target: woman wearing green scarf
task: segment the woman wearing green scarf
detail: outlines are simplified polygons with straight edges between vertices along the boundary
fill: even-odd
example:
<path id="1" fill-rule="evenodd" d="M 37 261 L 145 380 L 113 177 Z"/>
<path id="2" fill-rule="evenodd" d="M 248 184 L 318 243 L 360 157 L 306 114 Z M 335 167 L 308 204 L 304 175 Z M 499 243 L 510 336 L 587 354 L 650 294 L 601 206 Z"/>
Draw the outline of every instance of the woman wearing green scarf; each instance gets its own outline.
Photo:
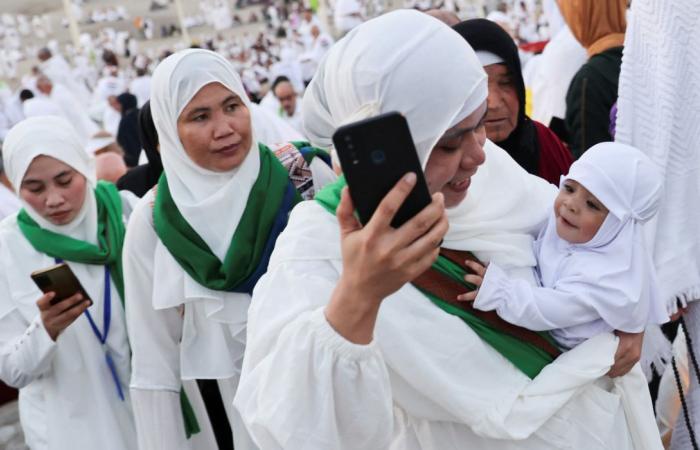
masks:
<path id="1" fill-rule="evenodd" d="M 20 416 L 27 443 L 32 449 L 136 449 L 135 431 L 128 390 L 130 359 L 123 306 L 122 246 L 127 218 L 137 199 L 129 193 L 119 193 L 114 185 L 95 181 L 94 163 L 84 150 L 71 124 L 62 118 L 42 116 L 25 120 L 11 129 L 4 143 L 3 160 L 7 174 L 23 204 L 23 210 L 0 223 L 0 378 L 6 383 L 20 389 Z M 90 298 L 83 298 L 78 294 L 51 306 L 52 294 L 43 295 L 30 278 L 31 272 L 52 266 L 60 261 L 67 262 Z"/>
<path id="2" fill-rule="evenodd" d="M 185 50 L 166 58 L 154 71 L 151 109 L 160 142 L 164 173 L 155 189 L 147 194 L 137 206 L 128 228 L 124 252 L 128 325 L 133 352 L 133 373 L 131 385 L 140 446 L 151 449 L 231 448 L 232 434 L 237 450 L 254 448 L 231 405 L 242 366 L 250 293 L 265 269 L 277 236 L 285 226 L 290 209 L 304 197 L 312 195 L 318 171 L 331 171 L 308 146 L 286 145 L 273 152 L 257 141 L 248 98 L 237 73 L 224 58 L 208 50 Z M 198 380 L 217 442 L 196 443 L 187 440 L 183 427 L 178 393 L 184 380 Z M 203 434 L 211 436 L 208 420 L 197 415 Z M 196 410 L 200 399 L 190 396 Z"/>

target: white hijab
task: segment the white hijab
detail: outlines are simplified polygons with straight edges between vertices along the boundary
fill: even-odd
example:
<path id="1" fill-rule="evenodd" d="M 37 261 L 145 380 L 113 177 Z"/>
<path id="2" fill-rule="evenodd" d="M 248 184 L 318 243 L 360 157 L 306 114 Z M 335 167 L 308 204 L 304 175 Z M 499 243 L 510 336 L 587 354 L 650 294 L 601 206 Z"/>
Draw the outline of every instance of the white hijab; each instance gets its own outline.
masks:
<path id="1" fill-rule="evenodd" d="M 81 141 L 72 125 L 65 118 L 54 116 L 38 116 L 23 120 L 11 129 L 3 144 L 3 161 L 6 173 L 18 197 L 21 184 L 27 170 L 34 159 L 40 155 L 50 156 L 70 166 L 85 177 L 87 182 L 85 199 L 79 213 L 70 223 L 63 225 L 55 225 L 43 217 L 22 199 L 22 205 L 32 219 L 36 221 L 42 228 L 58 233 L 95 244 L 97 243 L 97 210 L 94 192 L 96 182 L 94 160 L 84 151 Z"/>
<path id="2" fill-rule="evenodd" d="M 306 91 L 303 102 L 305 132 L 313 144 L 326 148 L 332 147 L 331 135 L 340 125 L 389 111 L 399 111 L 406 117 L 421 163 L 425 166 L 433 148 L 443 133 L 472 113 L 487 99 L 487 77 L 475 53 L 459 34 L 436 19 L 416 11 L 399 10 L 367 22 L 351 32 L 332 47 Z M 485 261 L 494 260 L 506 267 L 533 267 L 535 263 L 532 244 L 546 218 L 545 211 L 557 192 L 548 183 L 528 174 L 515 163 L 504 151 L 488 140 L 485 146 L 486 161 L 474 177 L 466 199 L 458 206 L 447 211 L 451 225 L 443 244 L 446 248 L 474 251 L 477 257 Z M 450 67 L 450 70 L 429 70 L 437 67 Z M 378 40 L 382 40 L 383 46 L 375 45 Z M 443 51 L 434 52 L 436 45 Z"/>
<path id="3" fill-rule="evenodd" d="M 229 62 L 215 52 L 201 49 L 191 49 L 178 52 L 168 57 L 159 64 L 152 77 L 151 109 L 156 129 L 158 133 L 162 160 L 172 198 L 183 216 L 219 259 L 223 261 L 234 233 L 245 209 L 247 198 L 259 172 L 260 163 L 254 131 L 250 150 L 241 165 L 227 172 L 216 172 L 200 167 L 189 158 L 180 140 L 177 130 L 177 120 L 186 105 L 205 85 L 218 82 L 240 97 L 244 105 L 250 110 L 250 103 L 239 77 Z"/>
<path id="4" fill-rule="evenodd" d="M 399 10 L 370 21 L 353 30 L 331 48 L 308 87 L 303 98 L 303 121 L 306 135 L 315 146 L 332 149 L 332 135 L 339 126 L 390 111 L 398 111 L 406 117 L 422 166 L 426 164 L 432 149 L 443 133 L 473 112 L 487 99 L 487 77 L 473 51 L 457 33 L 438 20 L 417 11 Z M 436 42 L 440 42 L 441 52 L 435 52 Z M 450 67 L 450 70 L 438 71 L 434 67 Z"/>
<path id="5" fill-rule="evenodd" d="M 227 60 L 215 53 L 207 50 L 194 49 L 177 52 L 160 63 L 152 77 L 151 109 L 159 137 L 161 155 L 172 198 L 183 216 L 219 259 L 223 260 L 246 205 L 249 193 L 259 173 L 260 163 L 257 140 L 254 131 L 250 151 L 239 167 L 224 173 L 210 171 L 195 164 L 187 155 L 177 133 L 177 119 L 186 105 L 201 88 L 210 83 L 219 82 L 238 96 L 250 111 L 250 104 L 239 77 Z M 152 298 L 154 309 L 159 310 L 185 304 L 180 353 L 182 379 L 210 378 L 219 380 L 239 374 L 245 344 L 245 331 L 250 294 L 211 290 L 192 279 L 178 264 L 163 244 L 158 242 L 154 257 L 154 272 L 159 274 L 159 278 L 168 282 L 154 283 Z"/>
<path id="6" fill-rule="evenodd" d="M 661 173 L 649 158 L 631 146 L 609 142 L 595 145 L 573 164 L 568 175 L 561 180 L 571 179 L 579 182 L 609 209 L 609 213 L 598 231 L 590 241 L 582 244 L 571 244 L 559 237 L 556 231 L 556 219 L 552 210 L 548 224 L 536 244 L 543 287 L 562 287 L 568 285 L 580 291 L 583 287 L 604 321 L 613 328 L 629 332 L 641 332 L 647 323 L 663 323 L 669 319 L 659 293 L 654 266 L 646 244 L 642 226 L 656 214 L 661 201 L 663 181 Z M 566 258 L 566 269 L 563 273 L 561 266 Z"/>

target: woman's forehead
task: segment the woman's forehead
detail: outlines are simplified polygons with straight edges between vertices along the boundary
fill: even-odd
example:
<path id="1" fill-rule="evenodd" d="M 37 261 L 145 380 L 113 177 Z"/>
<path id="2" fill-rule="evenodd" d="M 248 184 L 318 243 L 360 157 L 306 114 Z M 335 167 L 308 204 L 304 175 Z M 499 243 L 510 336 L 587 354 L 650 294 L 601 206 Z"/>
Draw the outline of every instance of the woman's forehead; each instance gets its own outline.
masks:
<path id="1" fill-rule="evenodd" d="M 232 97 L 240 100 L 240 96 L 219 82 L 211 82 L 201 87 L 185 105 L 182 109 L 182 113 L 180 114 L 199 108 L 210 108 L 228 100 Z"/>
<path id="2" fill-rule="evenodd" d="M 29 165 L 23 177 L 23 181 L 38 180 L 44 180 L 53 178 L 63 172 L 70 171 L 76 171 L 73 167 L 63 161 L 51 156 L 43 154 L 36 156 Z"/>

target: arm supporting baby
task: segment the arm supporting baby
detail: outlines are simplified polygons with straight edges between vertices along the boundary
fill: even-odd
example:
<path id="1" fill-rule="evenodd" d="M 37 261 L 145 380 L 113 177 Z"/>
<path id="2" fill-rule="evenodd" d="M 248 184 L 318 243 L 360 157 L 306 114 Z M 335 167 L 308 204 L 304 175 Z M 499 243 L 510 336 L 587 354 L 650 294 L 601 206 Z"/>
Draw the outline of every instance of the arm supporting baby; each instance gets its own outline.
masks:
<path id="1" fill-rule="evenodd" d="M 581 292 L 577 293 L 570 289 L 536 287 L 524 281 L 509 278 L 505 272 L 495 264 L 490 264 L 487 268 L 474 261 L 464 262 L 474 272 L 465 276 L 465 281 L 476 285 L 478 289 L 461 295 L 459 299 L 465 301 L 474 301 L 474 308 L 482 310 L 496 310 L 500 317 L 509 322 L 537 331 L 574 326 L 600 319 L 601 315 L 589 298 Z M 612 377 L 625 375 L 640 359 L 643 336 L 643 332 L 626 332 L 618 330 L 614 332 L 620 340 L 615 356 L 615 361 L 608 375 Z"/>

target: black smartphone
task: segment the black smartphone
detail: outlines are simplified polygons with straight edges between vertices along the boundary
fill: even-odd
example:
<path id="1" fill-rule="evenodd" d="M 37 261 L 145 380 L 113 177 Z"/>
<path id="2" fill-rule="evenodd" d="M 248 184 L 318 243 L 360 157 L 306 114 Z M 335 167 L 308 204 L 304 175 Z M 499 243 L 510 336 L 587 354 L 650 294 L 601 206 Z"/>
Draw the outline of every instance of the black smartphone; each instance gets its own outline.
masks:
<path id="1" fill-rule="evenodd" d="M 417 183 L 396 214 L 391 224 L 396 229 L 431 203 L 431 198 L 418 156 L 405 118 L 399 112 L 390 112 L 346 125 L 337 129 L 333 136 L 333 141 L 349 188 L 350 194 L 361 223 L 366 225 L 381 201 L 403 176 L 411 171 L 417 175 Z"/>
<path id="2" fill-rule="evenodd" d="M 52 305 L 64 300 L 79 292 L 82 294 L 84 299 L 90 299 L 77 278 L 66 263 L 60 263 L 50 267 L 32 272 L 30 276 L 41 291 L 45 293 L 53 291 L 56 295 L 51 301 Z"/>

